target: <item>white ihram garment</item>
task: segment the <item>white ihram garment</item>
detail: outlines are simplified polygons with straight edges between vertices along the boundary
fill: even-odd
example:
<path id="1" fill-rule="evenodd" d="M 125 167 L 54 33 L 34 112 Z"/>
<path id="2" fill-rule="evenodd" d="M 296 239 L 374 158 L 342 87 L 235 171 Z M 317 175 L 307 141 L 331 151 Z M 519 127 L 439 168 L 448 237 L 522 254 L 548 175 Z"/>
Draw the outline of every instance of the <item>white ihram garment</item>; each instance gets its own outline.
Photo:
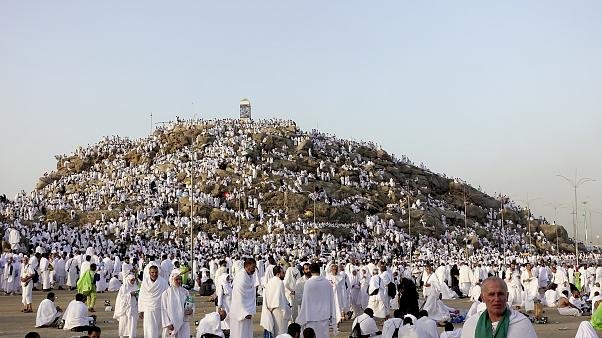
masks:
<path id="1" fill-rule="evenodd" d="M 304 328 L 310 327 L 314 329 L 317 338 L 329 338 L 329 325 L 332 325 L 333 331 L 336 330 L 336 309 L 332 287 L 328 281 L 322 276 L 313 276 L 305 282 L 302 301 L 297 322 Z"/>
<path id="2" fill-rule="evenodd" d="M 164 291 L 161 297 L 161 312 L 163 332 L 163 337 L 186 338 L 190 338 L 190 327 L 189 322 L 192 315 L 184 315 L 186 298 L 189 297 L 189 292 L 181 286 L 176 286 L 172 283 L 171 287 Z M 168 325 L 173 325 L 173 330 L 167 330 Z"/>
<path id="3" fill-rule="evenodd" d="M 55 319 L 59 318 L 62 314 L 61 312 L 57 311 L 56 306 L 52 300 L 48 299 L 44 299 L 40 304 L 37 311 L 36 322 L 35 327 L 47 326 L 53 323 Z"/>
<path id="4" fill-rule="evenodd" d="M 156 338 L 160 336 L 162 329 L 161 306 L 161 295 L 168 287 L 167 281 L 158 275 L 156 282 L 151 281 L 149 277 L 145 277 L 141 285 L 138 303 L 138 311 L 144 313 L 143 324 L 144 338 Z"/>
<path id="5" fill-rule="evenodd" d="M 265 287 L 262 308 L 260 325 L 266 330 L 270 332 L 275 336 L 282 334 L 287 332 L 287 325 L 290 318 L 291 311 L 285 293 L 285 289 L 283 281 L 277 276 L 273 276 L 267 283 Z"/>
<path id="6" fill-rule="evenodd" d="M 253 333 L 252 318 L 250 319 L 244 318 L 247 316 L 254 316 L 256 312 L 256 288 L 259 284 L 255 275 L 249 275 L 244 268 L 239 270 L 238 270 L 234 277 L 233 284 L 230 320 L 231 337 L 246 338 L 253 338 Z"/>

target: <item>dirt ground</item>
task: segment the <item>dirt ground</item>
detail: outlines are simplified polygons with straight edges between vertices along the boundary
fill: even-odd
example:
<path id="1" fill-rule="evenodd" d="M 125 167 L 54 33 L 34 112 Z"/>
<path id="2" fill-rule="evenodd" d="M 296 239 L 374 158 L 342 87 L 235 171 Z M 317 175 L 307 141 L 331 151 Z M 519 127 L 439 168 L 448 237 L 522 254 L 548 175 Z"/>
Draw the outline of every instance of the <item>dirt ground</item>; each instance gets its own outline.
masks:
<path id="1" fill-rule="evenodd" d="M 33 303 L 34 313 L 25 314 L 20 312 L 21 307 L 19 295 L 12 296 L 0 295 L 0 337 L 12 338 L 23 337 L 27 332 L 36 331 L 44 338 L 60 338 L 81 337 L 78 333 L 50 328 L 37 329 L 34 327 L 37 307 L 46 294 L 40 291 L 34 291 Z M 559 316 L 555 309 L 545 309 L 545 314 L 549 319 L 549 324 L 534 324 L 535 329 L 539 337 L 574 338 L 579 323 L 583 320 L 589 320 L 589 317 L 571 317 Z M 115 300 L 116 292 L 98 294 L 96 311 L 97 319 L 97 324 L 102 330 L 102 337 L 117 337 L 117 323 L 112 317 L 113 313 L 104 311 L 104 300 L 110 300 L 112 305 Z M 216 309 L 209 301 L 208 297 L 195 297 L 197 311 L 194 316 L 194 321 L 199 320 L 207 313 Z M 56 302 L 63 310 L 74 297 L 74 293 L 66 291 L 55 291 L 57 298 Z M 470 305 L 469 300 L 453 300 L 444 302 L 448 305 L 466 311 Z M 340 324 L 340 333 L 336 338 L 348 338 L 350 330 L 351 320 Z M 255 326 L 254 337 L 263 337 L 262 330 L 259 325 L 260 308 L 254 320 Z M 142 324 L 139 320 L 138 331 L 138 337 L 142 337 Z M 191 332 L 196 335 L 196 327 L 191 327 Z"/>

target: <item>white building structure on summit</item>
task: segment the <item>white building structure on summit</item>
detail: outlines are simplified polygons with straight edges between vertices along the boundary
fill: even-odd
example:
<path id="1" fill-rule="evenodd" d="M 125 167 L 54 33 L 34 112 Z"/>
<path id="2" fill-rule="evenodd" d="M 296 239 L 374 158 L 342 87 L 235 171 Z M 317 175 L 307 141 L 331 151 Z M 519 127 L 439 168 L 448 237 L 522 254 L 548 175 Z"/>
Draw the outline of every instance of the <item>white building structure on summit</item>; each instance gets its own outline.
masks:
<path id="1" fill-rule="evenodd" d="M 250 122 L 251 120 L 251 105 L 249 100 L 245 98 L 243 98 L 240 102 L 240 119 L 245 122 Z"/>

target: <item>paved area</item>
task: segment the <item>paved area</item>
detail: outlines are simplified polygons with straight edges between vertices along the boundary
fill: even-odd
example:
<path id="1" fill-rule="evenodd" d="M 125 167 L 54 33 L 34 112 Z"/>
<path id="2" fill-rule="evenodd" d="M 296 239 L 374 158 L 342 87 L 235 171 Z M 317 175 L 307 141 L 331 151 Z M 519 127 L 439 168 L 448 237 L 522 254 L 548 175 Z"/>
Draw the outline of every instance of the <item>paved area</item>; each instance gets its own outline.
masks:
<path id="1" fill-rule="evenodd" d="M 44 338 L 61 338 L 80 337 L 78 333 L 49 328 L 35 329 L 35 312 L 40 301 L 45 297 L 45 293 L 40 291 L 34 291 L 33 303 L 34 313 L 25 314 L 20 312 L 21 307 L 19 295 L 11 296 L 0 295 L 0 337 L 12 338 L 23 337 L 28 331 L 37 331 Z M 549 319 L 549 324 L 534 326 L 539 337 L 573 338 L 580 321 L 589 319 L 589 317 L 569 317 L 559 316 L 555 309 L 546 309 L 545 314 Z M 116 293 L 98 293 L 97 308 L 98 325 L 102 330 L 102 337 L 117 337 L 117 324 L 112 317 L 113 312 L 104 312 L 103 305 L 105 300 L 115 301 Z M 199 321 L 207 312 L 214 311 L 214 307 L 207 297 L 195 297 L 197 309 L 194 319 Z M 64 309 L 74 296 L 74 292 L 62 291 L 55 291 L 58 298 L 56 303 Z M 351 322 L 347 321 L 340 324 L 340 333 L 336 338 L 348 338 L 350 330 Z M 470 306 L 470 302 L 466 300 L 445 301 L 450 306 L 465 310 Z M 255 337 L 262 337 L 262 330 L 259 325 L 259 318 L 260 308 L 255 319 Z M 142 328 L 140 320 L 138 327 L 140 334 Z M 196 333 L 196 328 L 192 327 L 191 332 Z"/>

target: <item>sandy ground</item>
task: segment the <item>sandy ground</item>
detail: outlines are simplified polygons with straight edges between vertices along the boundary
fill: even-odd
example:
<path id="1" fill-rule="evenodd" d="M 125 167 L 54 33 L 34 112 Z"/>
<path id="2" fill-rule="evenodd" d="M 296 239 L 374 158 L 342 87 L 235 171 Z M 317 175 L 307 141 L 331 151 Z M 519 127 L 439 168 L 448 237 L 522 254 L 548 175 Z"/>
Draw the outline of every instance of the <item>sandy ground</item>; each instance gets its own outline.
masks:
<path id="1" fill-rule="evenodd" d="M 78 333 L 50 328 L 34 329 L 37 307 L 41 300 L 45 297 L 45 293 L 40 291 L 34 291 L 33 303 L 34 313 L 25 314 L 20 312 L 21 306 L 21 297 L 17 295 L 13 296 L 0 295 L 0 337 L 12 338 L 23 337 L 28 331 L 37 331 L 44 338 L 59 337 L 63 338 L 70 337 L 81 337 Z M 545 309 L 545 314 L 549 319 L 549 324 L 542 325 L 534 324 L 535 329 L 539 337 L 574 338 L 579 323 L 583 320 L 589 320 L 589 317 L 569 317 L 559 316 L 555 309 Z M 117 323 L 112 319 L 113 312 L 104 312 L 104 301 L 109 299 L 113 305 L 117 293 L 98 293 L 96 312 L 98 319 L 97 324 L 102 330 L 102 337 L 117 337 Z M 195 320 L 199 320 L 207 313 L 215 310 L 213 304 L 209 302 L 208 297 L 195 297 L 196 307 Z M 54 291 L 57 295 L 57 304 L 64 309 L 74 297 L 74 293 L 66 291 Z M 470 305 L 470 301 L 464 300 L 444 301 L 450 306 L 461 309 L 466 311 Z M 337 338 L 349 337 L 351 321 L 340 323 L 340 333 Z M 259 325 L 259 318 L 260 308 L 254 320 L 255 324 L 255 330 L 254 337 L 262 337 L 262 330 Z M 138 329 L 140 333 L 142 328 L 141 321 L 139 321 Z M 196 335 L 196 328 L 192 327 L 191 332 Z M 142 337 L 141 333 L 137 337 Z"/>

